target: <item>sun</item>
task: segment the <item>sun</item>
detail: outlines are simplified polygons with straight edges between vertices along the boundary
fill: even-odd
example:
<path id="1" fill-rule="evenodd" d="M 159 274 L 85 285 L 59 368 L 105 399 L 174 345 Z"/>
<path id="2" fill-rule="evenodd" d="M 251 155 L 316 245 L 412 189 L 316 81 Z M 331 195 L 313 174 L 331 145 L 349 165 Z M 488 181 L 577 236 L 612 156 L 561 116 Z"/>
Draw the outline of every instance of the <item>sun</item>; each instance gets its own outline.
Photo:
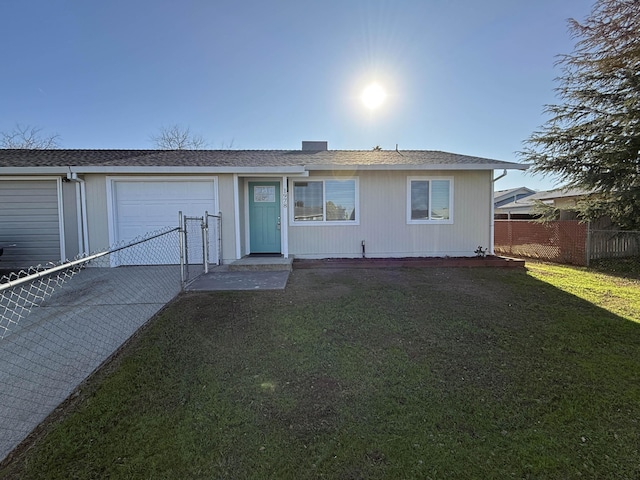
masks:
<path id="1" fill-rule="evenodd" d="M 370 83 L 363 91 L 361 97 L 362 101 L 366 107 L 372 110 L 379 108 L 384 102 L 387 96 L 387 95 L 384 89 L 380 84 L 376 83 Z"/>

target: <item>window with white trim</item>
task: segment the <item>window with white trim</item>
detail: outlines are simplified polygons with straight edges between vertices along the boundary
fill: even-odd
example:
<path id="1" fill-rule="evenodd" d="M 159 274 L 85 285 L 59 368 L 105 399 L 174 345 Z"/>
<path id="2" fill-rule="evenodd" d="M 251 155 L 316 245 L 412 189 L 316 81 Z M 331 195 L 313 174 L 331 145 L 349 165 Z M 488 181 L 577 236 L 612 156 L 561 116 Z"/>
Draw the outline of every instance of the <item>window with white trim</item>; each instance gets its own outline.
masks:
<path id="1" fill-rule="evenodd" d="M 448 224 L 453 223 L 453 179 L 446 177 L 408 177 L 407 182 L 407 223 L 412 224 Z"/>
<path id="2" fill-rule="evenodd" d="M 342 180 L 332 179 L 317 179 L 311 180 L 294 180 L 293 185 L 293 223 L 309 225 L 318 224 L 333 224 L 337 225 L 352 224 L 357 224 L 359 216 L 358 207 L 358 181 L 354 178 Z"/>

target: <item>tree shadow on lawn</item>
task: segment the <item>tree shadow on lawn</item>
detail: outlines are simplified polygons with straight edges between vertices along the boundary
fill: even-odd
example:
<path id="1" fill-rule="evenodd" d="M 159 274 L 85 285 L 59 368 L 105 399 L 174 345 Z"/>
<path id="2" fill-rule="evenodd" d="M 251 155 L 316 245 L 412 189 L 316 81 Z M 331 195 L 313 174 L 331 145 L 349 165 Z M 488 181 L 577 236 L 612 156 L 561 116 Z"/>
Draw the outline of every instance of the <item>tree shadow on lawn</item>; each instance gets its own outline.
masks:
<path id="1" fill-rule="evenodd" d="M 581 476 L 635 477 L 640 473 L 638 423 L 640 416 L 640 326 L 540 281 L 517 269 L 429 268 L 294 270 L 284 292 L 221 292 L 182 295 L 164 310 L 105 367 L 92 378 L 46 428 L 0 469 L 0 478 L 67 478 L 71 476 L 233 478 L 501 478 L 506 476 L 556 478 Z"/>

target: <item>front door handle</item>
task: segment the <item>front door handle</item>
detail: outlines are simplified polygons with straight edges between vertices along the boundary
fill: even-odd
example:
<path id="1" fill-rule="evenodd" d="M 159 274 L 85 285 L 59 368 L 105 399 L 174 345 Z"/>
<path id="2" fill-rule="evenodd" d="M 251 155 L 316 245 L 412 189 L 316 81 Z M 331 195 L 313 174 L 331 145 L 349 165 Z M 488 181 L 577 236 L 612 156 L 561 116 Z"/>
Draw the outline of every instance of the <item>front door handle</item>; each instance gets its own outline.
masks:
<path id="1" fill-rule="evenodd" d="M 281 229 L 281 217 L 279 216 L 278 215 L 277 220 L 276 228 L 279 230 Z"/>

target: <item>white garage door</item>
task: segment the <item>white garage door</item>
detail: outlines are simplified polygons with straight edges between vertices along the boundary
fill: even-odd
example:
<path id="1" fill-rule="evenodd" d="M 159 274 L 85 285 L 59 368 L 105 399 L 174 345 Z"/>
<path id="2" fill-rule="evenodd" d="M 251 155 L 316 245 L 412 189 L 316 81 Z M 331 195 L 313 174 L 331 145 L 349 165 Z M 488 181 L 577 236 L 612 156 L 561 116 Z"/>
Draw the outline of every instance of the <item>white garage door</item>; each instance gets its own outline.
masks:
<path id="1" fill-rule="evenodd" d="M 172 180 L 113 180 L 111 186 L 113 201 L 113 236 L 116 243 L 126 242 L 167 227 L 178 227 L 180 210 L 186 216 L 203 216 L 205 211 L 216 212 L 216 196 L 215 179 Z M 136 260 L 121 260 L 117 263 L 136 264 L 179 264 L 179 249 L 176 235 L 171 235 L 176 240 L 168 244 L 163 238 L 153 243 L 158 244 L 158 251 L 142 255 Z"/>

